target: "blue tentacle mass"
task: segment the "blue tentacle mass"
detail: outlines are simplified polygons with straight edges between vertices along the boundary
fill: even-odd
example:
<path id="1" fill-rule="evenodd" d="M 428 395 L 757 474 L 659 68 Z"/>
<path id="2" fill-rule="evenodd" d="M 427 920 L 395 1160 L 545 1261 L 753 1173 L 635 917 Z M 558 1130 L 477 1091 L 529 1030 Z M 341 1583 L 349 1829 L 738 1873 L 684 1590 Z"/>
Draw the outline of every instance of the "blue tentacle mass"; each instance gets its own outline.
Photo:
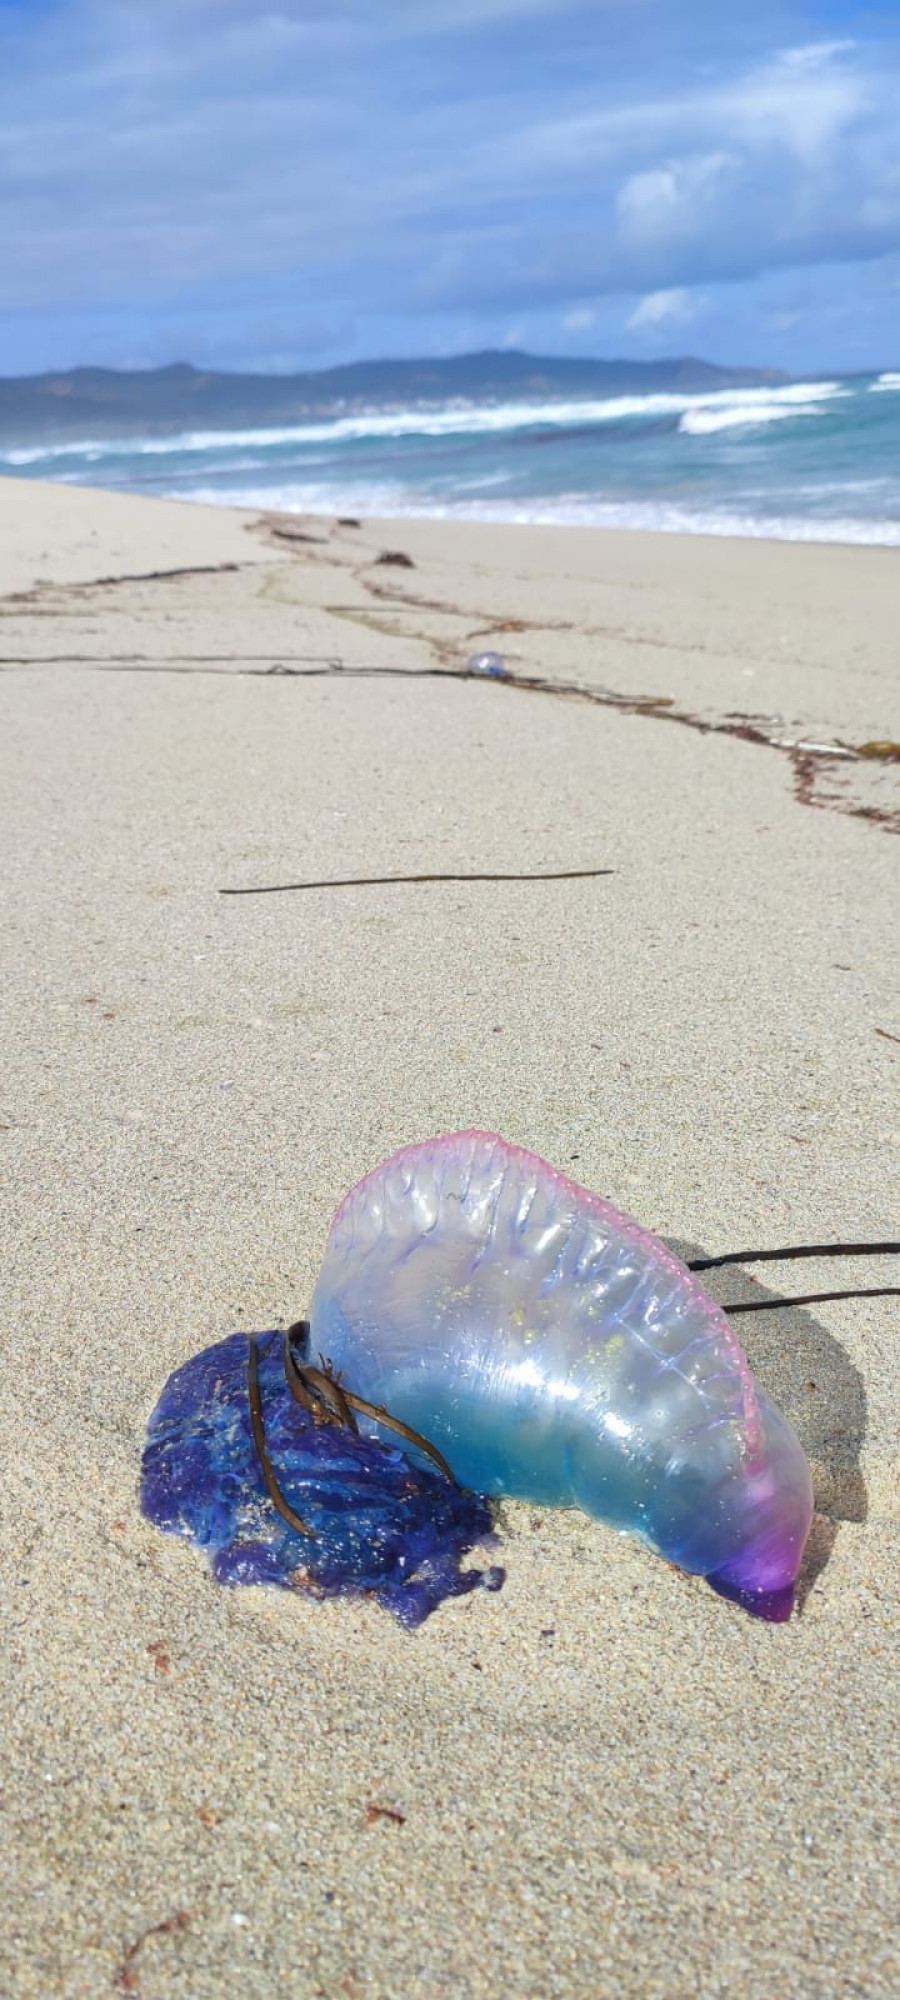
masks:
<path id="1" fill-rule="evenodd" d="M 418 1625 L 446 1597 L 465 1593 L 480 1584 L 499 1588 L 503 1571 L 461 1570 L 461 1557 L 491 1532 L 491 1512 L 482 1498 L 459 1488 L 397 1448 L 340 1428 L 317 1424 L 290 1396 L 284 1375 L 281 1332 L 259 1335 L 260 1379 L 268 1443 L 285 1496 L 313 1532 L 303 1537 L 280 1517 L 269 1498 L 252 1435 L 248 1395 L 248 1339 L 238 1333 L 196 1355 L 172 1375 L 151 1418 L 143 1458 L 141 1498 L 144 1513 L 162 1529 L 187 1536 L 207 1551 L 215 1578 L 225 1584 L 271 1583 L 320 1595 L 371 1595 L 408 1627 Z"/>

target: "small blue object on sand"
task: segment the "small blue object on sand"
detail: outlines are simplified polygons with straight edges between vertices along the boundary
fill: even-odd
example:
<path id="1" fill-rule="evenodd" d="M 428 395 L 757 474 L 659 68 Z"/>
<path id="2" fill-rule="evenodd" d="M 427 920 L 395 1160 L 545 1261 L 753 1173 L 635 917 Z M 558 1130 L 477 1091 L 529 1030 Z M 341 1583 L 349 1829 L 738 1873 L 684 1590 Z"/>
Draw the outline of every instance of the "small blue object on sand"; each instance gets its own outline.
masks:
<path id="1" fill-rule="evenodd" d="M 478 1586 L 499 1589 L 503 1570 L 460 1569 L 461 1557 L 493 1531 L 487 1501 L 416 1462 L 402 1450 L 332 1423 L 319 1423 L 292 1398 L 284 1370 L 282 1332 L 257 1334 L 258 1377 L 268 1447 L 283 1495 L 311 1530 L 303 1536 L 273 1506 L 254 1439 L 248 1385 L 250 1342 L 238 1333 L 196 1355 L 170 1377 L 149 1424 L 142 1465 L 141 1501 L 144 1514 L 164 1531 L 183 1534 L 207 1551 L 215 1579 L 229 1585 L 271 1583 L 320 1596 L 372 1596 L 408 1627 L 418 1626 L 445 1597 L 463 1595 Z"/>
<path id="2" fill-rule="evenodd" d="M 471 675 L 501 679 L 510 678 L 509 670 L 502 655 L 494 651 L 482 651 L 469 657 L 466 663 L 466 672 Z"/>

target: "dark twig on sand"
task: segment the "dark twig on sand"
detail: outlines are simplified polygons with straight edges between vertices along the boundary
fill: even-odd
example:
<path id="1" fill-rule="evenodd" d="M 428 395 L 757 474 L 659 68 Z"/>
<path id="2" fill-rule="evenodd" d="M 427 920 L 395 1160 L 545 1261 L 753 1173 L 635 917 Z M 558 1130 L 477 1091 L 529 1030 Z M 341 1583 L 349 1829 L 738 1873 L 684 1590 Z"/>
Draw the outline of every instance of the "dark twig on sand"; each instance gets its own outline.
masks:
<path id="1" fill-rule="evenodd" d="M 354 878 L 327 878 L 245 887 L 224 887 L 219 890 L 220 895 L 235 896 L 263 895 L 316 889 L 441 883 L 548 882 L 593 879 L 614 874 L 614 870 L 607 868 L 556 871 L 498 872 L 448 872 Z"/>

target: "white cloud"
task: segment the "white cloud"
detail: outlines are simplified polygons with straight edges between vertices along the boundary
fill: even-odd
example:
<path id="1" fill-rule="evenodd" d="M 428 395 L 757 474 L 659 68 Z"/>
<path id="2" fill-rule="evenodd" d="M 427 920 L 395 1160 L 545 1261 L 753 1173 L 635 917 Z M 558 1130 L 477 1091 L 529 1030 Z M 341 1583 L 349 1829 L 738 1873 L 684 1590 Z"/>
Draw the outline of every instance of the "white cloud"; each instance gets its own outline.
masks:
<path id="1" fill-rule="evenodd" d="M 651 293 L 642 298 L 626 322 L 626 326 L 632 330 L 684 324 L 695 317 L 702 302 L 684 288 L 670 288 Z"/>
<path id="2" fill-rule="evenodd" d="M 0 0 L 0 225 L 5 313 L 0 335 L 11 353 L 10 320 L 33 312 L 67 345 L 71 325 L 82 353 L 90 349 L 90 318 L 189 329 L 208 324 L 204 355 L 228 349 L 237 325 L 270 327 L 273 354 L 312 344 L 301 328 L 317 318 L 324 328 L 399 326 L 402 344 L 496 342 L 513 320 L 544 313 L 551 328 L 598 342 L 622 327 L 628 309 L 641 342 L 677 319 L 678 301 L 780 270 L 855 262 L 900 251 L 900 27 L 888 21 L 882 37 L 779 46 L 809 0 L 756 0 L 748 11 L 713 0 L 352 0 L 160 0 L 85 0 L 10 9 Z"/>
<path id="3" fill-rule="evenodd" d="M 781 51 L 778 60 L 782 65 L 796 69 L 820 69 L 831 63 L 836 56 L 852 51 L 858 46 L 856 39 L 844 38 L 798 46 Z"/>
<path id="4" fill-rule="evenodd" d="M 856 46 L 852 43 L 832 43 L 788 52 L 749 74 L 723 95 L 721 108 L 732 132 L 753 154 L 764 154 L 773 147 L 782 148 L 810 168 L 829 154 L 860 117 L 875 109 L 877 101 L 876 78 L 837 58 Z"/>
<path id="5" fill-rule="evenodd" d="M 714 205 L 721 195 L 723 181 L 734 164 L 725 152 L 715 152 L 698 156 L 689 156 L 632 176 L 620 189 L 617 199 L 617 212 L 622 235 L 646 241 L 661 236 L 667 240 L 674 233 L 694 234 L 702 226 L 704 211 Z"/>

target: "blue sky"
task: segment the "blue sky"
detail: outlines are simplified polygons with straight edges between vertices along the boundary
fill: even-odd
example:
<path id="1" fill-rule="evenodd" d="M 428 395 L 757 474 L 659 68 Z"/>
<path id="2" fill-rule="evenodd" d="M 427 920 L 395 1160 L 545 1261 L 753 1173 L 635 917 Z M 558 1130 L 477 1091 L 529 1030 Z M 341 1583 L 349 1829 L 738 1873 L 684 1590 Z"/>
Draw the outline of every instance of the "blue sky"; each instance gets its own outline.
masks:
<path id="1" fill-rule="evenodd" d="M 900 4 L 853 5 L 847 0 L 436 0 L 29 0 L 0 0 L 0 372 L 21 373 L 85 362 L 141 367 L 184 358 L 206 366 L 290 369 L 379 354 L 445 353 L 486 346 L 634 357 L 693 352 L 721 361 L 779 364 L 796 371 L 900 365 Z"/>

